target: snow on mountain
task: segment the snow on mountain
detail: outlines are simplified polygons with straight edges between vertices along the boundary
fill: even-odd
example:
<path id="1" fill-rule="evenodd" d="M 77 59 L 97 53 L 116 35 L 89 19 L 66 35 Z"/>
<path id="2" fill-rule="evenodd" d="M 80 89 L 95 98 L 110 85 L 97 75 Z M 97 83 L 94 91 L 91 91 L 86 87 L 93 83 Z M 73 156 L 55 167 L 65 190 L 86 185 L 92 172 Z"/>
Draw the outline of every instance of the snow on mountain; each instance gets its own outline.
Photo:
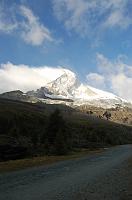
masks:
<path id="1" fill-rule="evenodd" d="M 105 99 L 117 99 L 118 97 L 111 93 L 105 92 L 89 86 L 81 83 L 80 82 L 77 78 L 77 77 L 74 73 L 69 70 L 64 69 L 64 73 L 59 77 L 55 80 L 51 82 L 44 86 L 46 87 L 51 94 L 50 93 L 51 98 L 53 96 L 51 95 L 58 96 L 65 98 L 70 98 L 74 100 L 82 100 L 84 101 L 96 99 L 100 98 Z"/>
<path id="2" fill-rule="evenodd" d="M 50 91 L 55 95 L 60 95 L 65 97 L 66 98 L 72 98 L 73 96 L 72 92 L 78 87 L 80 83 L 79 82 L 77 79 L 75 74 L 69 70 L 64 69 L 63 71 L 65 72 L 60 76 L 60 77 L 53 81 L 47 84 L 45 87 L 49 89 L 49 91 Z"/>
<path id="3" fill-rule="evenodd" d="M 98 94 L 89 87 L 89 86 L 82 84 L 81 83 L 79 87 L 75 89 L 74 94 L 74 99 L 77 99 L 84 100 L 84 101 L 92 99 L 96 97 L 97 95 Z"/>
<path id="4" fill-rule="evenodd" d="M 49 83 L 45 86 L 53 95 L 57 95 L 62 97 L 65 98 L 70 98 L 75 100 L 78 99 L 87 99 L 92 96 L 96 95 L 96 93 L 92 91 L 89 87 L 84 85 L 78 80 L 76 75 L 72 72 L 69 70 L 64 69 L 64 73 L 59 77 L 55 80 Z"/>
<path id="5" fill-rule="evenodd" d="M 107 92 L 97 89 L 85 84 L 81 83 L 80 82 L 77 77 L 76 74 L 71 71 L 67 69 L 59 69 L 59 75 L 52 80 L 51 82 L 47 83 L 40 88 L 35 91 L 30 91 L 24 94 L 18 95 L 23 99 L 23 95 L 28 95 L 27 96 L 29 102 L 31 98 L 33 102 L 36 102 L 38 98 L 38 101 L 43 101 L 49 103 L 60 103 L 64 102 L 70 104 L 68 105 L 76 106 L 84 104 L 87 104 L 98 107 L 102 107 L 109 108 L 119 106 L 127 106 L 131 105 L 132 107 L 132 104 L 117 96 L 111 93 Z M 9 96 L 11 95 L 5 93 L 3 97 Z M 15 93 L 11 93 L 12 96 Z M 24 96 L 24 100 L 26 97 Z"/>
<path id="6" fill-rule="evenodd" d="M 45 98 L 56 99 L 64 99 L 62 100 L 70 99 L 74 101 L 74 105 L 90 104 L 91 105 L 105 107 L 114 107 L 118 105 L 120 105 L 124 106 L 125 102 L 126 104 L 128 102 L 111 93 L 103 91 L 81 83 L 80 82 L 77 77 L 76 74 L 71 71 L 67 69 L 62 69 L 62 75 L 60 75 L 57 79 L 52 81 L 39 89 L 35 93 L 37 97 L 42 98 L 47 97 Z"/>

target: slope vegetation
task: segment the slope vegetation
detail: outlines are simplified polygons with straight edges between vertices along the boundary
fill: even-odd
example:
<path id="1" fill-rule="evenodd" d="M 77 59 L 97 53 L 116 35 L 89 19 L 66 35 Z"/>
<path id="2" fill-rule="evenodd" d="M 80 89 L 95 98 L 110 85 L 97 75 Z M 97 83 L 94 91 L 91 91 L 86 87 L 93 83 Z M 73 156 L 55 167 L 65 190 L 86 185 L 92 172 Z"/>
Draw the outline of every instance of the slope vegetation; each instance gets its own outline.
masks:
<path id="1" fill-rule="evenodd" d="M 32 156 L 43 155 L 66 154 L 70 152 L 79 148 L 91 148 L 104 147 L 108 145 L 114 145 L 132 143 L 132 127 L 110 122 L 106 120 L 100 119 L 94 116 L 90 116 L 64 105 L 49 105 L 40 103 L 34 104 L 10 100 L 4 99 L 0 99 L 0 160 L 6 160 L 29 157 Z"/>

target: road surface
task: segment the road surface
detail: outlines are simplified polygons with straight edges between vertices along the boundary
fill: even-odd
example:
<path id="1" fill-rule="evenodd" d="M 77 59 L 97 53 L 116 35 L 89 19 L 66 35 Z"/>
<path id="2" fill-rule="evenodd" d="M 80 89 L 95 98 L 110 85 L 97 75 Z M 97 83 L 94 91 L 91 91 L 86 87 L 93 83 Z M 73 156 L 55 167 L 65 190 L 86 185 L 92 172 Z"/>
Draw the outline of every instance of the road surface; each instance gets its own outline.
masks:
<path id="1" fill-rule="evenodd" d="M 98 199 L 103 200 L 103 199 L 110 200 L 122 200 L 121 195 L 122 191 L 125 190 L 126 184 L 125 180 L 121 171 L 125 166 L 126 163 L 129 158 L 132 158 L 132 145 L 124 145 L 107 149 L 103 152 L 95 155 L 91 155 L 76 159 L 75 160 L 63 161 L 57 163 L 49 166 L 38 167 L 0 175 L 0 200 L 94 200 Z"/>

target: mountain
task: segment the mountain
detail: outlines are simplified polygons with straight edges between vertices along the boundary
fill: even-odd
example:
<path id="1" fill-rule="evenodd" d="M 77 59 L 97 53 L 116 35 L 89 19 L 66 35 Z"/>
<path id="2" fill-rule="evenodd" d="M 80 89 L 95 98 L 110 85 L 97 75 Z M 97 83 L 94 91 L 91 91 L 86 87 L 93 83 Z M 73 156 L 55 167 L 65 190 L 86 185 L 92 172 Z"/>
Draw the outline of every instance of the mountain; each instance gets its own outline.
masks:
<path id="1" fill-rule="evenodd" d="M 67 69 L 62 69 L 62 74 L 56 79 L 46 84 L 42 87 L 38 89 L 35 91 L 29 91 L 25 93 L 22 92 L 18 90 L 17 91 L 13 91 L 1 94 L 0 96 L 3 98 L 14 99 L 22 101 L 26 101 L 35 103 L 39 101 L 51 104 L 58 103 L 63 103 L 67 104 L 71 106 L 80 106 L 85 104 L 97 107 L 110 108 L 114 108 L 119 106 L 122 107 L 126 106 L 128 107 L 132 107 L 132 104 L 121 98 L 111 93 L 107 92 L 97 89 L 85 84 L 81 83 L 78 79 L 75 73 Z"/>
<path id="2" fill-rule="evenodd" d="M 15 91 L 6 92 L 2 94 L 0 94 L 0 96 L 1 98 L 15 100 L 26 102 L 29 102 L 34 103 L 38 102 L 38 100 L 35 96 L 31 96 L 22 92 L 23 91 L 17 90 Z"/>

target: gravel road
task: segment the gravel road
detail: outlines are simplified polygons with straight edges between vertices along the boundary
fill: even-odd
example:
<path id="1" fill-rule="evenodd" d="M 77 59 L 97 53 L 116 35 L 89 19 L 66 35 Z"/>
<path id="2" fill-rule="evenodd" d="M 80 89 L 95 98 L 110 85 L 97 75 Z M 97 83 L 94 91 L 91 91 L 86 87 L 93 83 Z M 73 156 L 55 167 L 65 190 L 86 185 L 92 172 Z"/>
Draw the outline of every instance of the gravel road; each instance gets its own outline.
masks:
<path id="1" fill-rule="evenodd" d="M 93 155 L 86 156 L 82 158 L 74 159 L 76 160 L 62 161 L 57 163 L 49 166 L 38 167 L 0 175 L 0 200 L 99 200 L 97 199 L 104 200 L 102 199 L 111 200 L 127 200 L 132 199 L 131 194 L 124 199 L 122 196 L 127 189 L 127 179 L 124 175 L 123 170 L 125 169 L 126 165 L 128 159 L 132 158 L 132 145 L 123 145 L 121 146 L 113 147 L 105 150 L 104 152 Z"/>

